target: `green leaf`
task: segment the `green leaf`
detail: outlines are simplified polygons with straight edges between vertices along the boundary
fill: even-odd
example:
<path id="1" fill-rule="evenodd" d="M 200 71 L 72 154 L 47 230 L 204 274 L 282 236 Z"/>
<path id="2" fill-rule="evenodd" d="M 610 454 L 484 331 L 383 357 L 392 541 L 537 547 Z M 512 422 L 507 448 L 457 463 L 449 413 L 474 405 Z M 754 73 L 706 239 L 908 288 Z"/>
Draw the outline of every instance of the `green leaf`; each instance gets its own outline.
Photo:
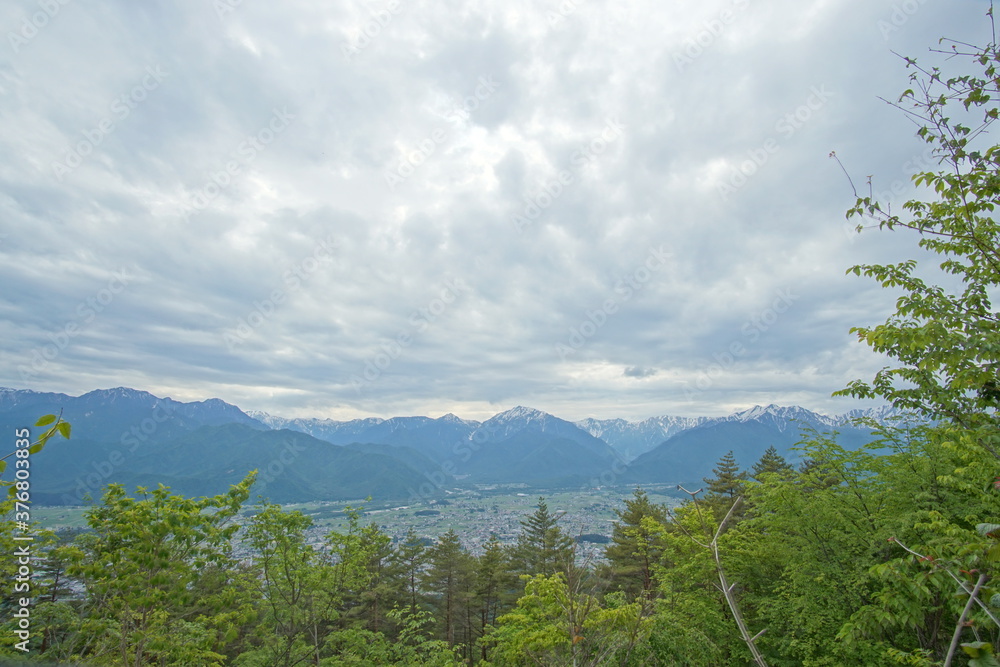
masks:
<path id="1" fill-rule="evenodd" d="M 28 450 L 30 454 L 35 454 L 39 452 L 44 448 L 45 444 L 44 442 L 39 442 L 30 446 Z"/>
<path id="2" fill-rule="evenodd" d="M 976 526 L 977 533 L 983 536 L 1000 537 L 1000 524 L 992 523 L 981 523 Z M 993 535 L 994 533 L 998 533 L 997 535 Z"/>
<path id="3" fill-rule="evenodd" d="M 71 424 L 67 422 L 63 421 L 58 424 L 58 430 L 61 435 L 66 439 L 70 439 L 71 429 Z"/>
<path id="4" fill-rule="evenodd" d="M 35 426 L 38 427 L 45 426 L 52 423 L 56 421 L 56 416 L 51 414 L 42 417 L 36 422 Z"/>
<path id="5" fill-rule="evenodd" d="M 7 461 L 0 461 L 0 474 L 2 474 L 5 470 L 7 466 Z"/>
<path id="6" fill-rule="evenodd" d="M 991 643 L 979 641 L 960 644 L 963 651 L 972 658 L 975 658 L 968 663 L 977 667 L 1000 667 L 1000 666 L 993 654 L 993 647 Z"/>

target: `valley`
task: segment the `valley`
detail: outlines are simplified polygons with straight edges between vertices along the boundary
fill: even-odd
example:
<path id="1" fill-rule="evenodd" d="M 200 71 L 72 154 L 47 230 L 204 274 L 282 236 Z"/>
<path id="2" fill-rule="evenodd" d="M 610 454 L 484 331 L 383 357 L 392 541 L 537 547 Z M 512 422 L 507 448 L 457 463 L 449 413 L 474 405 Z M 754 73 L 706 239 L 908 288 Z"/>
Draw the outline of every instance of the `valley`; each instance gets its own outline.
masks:
<path id="1" fill-rule="evenodd" d="M 343 513 L 345 506 L 364 507 L 363 524 L 375 523 L 396 542 L 400 542 L 411 529 L 431 544 L 450 529 L 458 534 L 464 547 L 472 553 L 480 553 L 483 545 L 494 533 L 502 543 L 513 544 L 521 528 L 520 521 L 533 512 L 539 497 L 544 497 L 553 514 L 559 515 L 560 529 L 578 539 L 578 548 L 583 557 L 600 558 L 605 544 L 592 536 L 610 537 L 617 510 L 624 508 L 624 500 L 632 495 L 634 487 L 616 486 L 590 490 L 542 489 L 455 489 L 440 501 L 423 501 L 413 505 L 401 505 L 391 502 L 367 501 L 363 498 L 344 501 L 317 501 L 287 504 L 283 509 L 300 512 L 314 520 L 309 536 L 310 542 L 318 545 L 329 530 L 345 531 L 349 523 Z M 86 528 L 85 506 L 35 506 L 31 514 L 42 528 L 59 531 Z M 680 505 L 681 495 L 672 484 L 644 487 L 651 501 L 673 507 Z M 256 505 L 248 504 L 240 514 L 244 520 L 258 511 Z"/>

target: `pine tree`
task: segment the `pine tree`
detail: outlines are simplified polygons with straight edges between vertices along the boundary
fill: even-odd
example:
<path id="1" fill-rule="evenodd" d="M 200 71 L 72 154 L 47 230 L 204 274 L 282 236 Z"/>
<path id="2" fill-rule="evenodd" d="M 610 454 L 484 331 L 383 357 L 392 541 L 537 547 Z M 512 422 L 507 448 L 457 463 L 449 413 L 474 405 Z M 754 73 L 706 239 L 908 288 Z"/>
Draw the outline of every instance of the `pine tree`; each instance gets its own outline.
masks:
<path id="1" fill-rule="evenodd" d="M 464 548 L 454 530 L 450 528 L 427 553 L 429 566 L 421 579 L 426 589 L 432 596 L 435 615 L 440 624 L 443 638 L 447 641 L 449 646 L 455 646 L 459 634 L 463 629 L 464 607 L 468 602 L 472 585 L 474 560 Z"/>
<path id="2" fill-rule="evenodd" d="M 747 471 L 741 471 L 731 449 L 718 462 L 713 470 L 714 478 L 703 478 L 707 491 L 700 502 L 704 502 L 711 510 L 717 520 L 722 520 L 739 497 L 744 494 Z M 743 516 L 744 508 L 739 506 L 733 513 L 733 519 L 737 520 Z"/>
<path id="3" fill-rule="evenodd" d="M 515 571 L 524 574 L 554 574 L 558 572 L 566 572 L 573 564 L 575 552 L 574 540 L 557 525 L 558 519 L 550 513 L 544 498 L 539 497 L 536 512 L 520 522 L 522 527 L 514 551 Z"/>
<path id="4" fill-rule="evenodd" d="M 662 548 L 657 539 L 649 528 L 648 521 L 653 520 L 662 525 L 667 523 L 666 509 L 664 505 L 652 503 L 643 489 L 636 487 L 633 498 L 625 500 L 625 509 L 615 511 L 619 518 L 614 524 L 611 542 L 604 552 L 610 564 L 610 575 L 613 586 L 627 593 L 630 599 L 642 595 L 648 599 L 655 595 L 657 586 L 654 575 L 654 569 L 662 553 Z"/>
<path id="5" fill-rule="evenodd" d="M 732 450 L 729 450 L 719 461 L 713 470 L 714 478 L 703 478 L 708 490 L 705 499 L 713 499 L 733 501 L 743 493 L 746 476 L 746 471 L 741 471 Z"/>
<path id="6" fill-rule="evenodd" d="M 391 575 L 390 560 L 392 556 L 392 539 L 373 522 L 360 531 L 362 549 L 366 555 L 364 565 L 367 572 L 367 585 L 359 591 L 357 597 L 358 605 L 354 610 L 358 617 L 364 619 L 367 628 L 375 633 L 383 630 L 386 623 L 386 613 L 392 609 L 388 602 L 393 596 L 393 583 Z"/>
<path id="7" fill-rule="evenodd" d="M 487 633 L 490 628 L 495 626 L 498 618 L 515 604 L 517 597 L 518 581 L 511 569 L 512 565 L 506 550 L 494 534 L 484 546 L 484 552 L 478 559 L 476 566 L 476 573 L 473 602 L 469 610 L 474 616 L 474 622 L 469 623 L 470 627 L 475 627 L 477 636 L 472 639 L 472 643 Z M 481 645 L 481 659 L 487 658 L 487 646 Z"/>
<path id="8" fill-rule="evenodd" d="M 412 617 L 419 610 L 421 597 L 420 586 L 421 573 L 427 561 L 427 548 L 424 540 L 411 528 L 392 554 L 391 572 L 399 594 L 399 600 Z"/>
<path id="9" fill-rule="evenodd" d="M 752 477 L 759 481 L 762 474 L 771 473 L 773 474 L 784 475 L 793 471 L 792 467 L 783 456 L 778 451 L 773 445 L 768 448 L 757 462 L 752 467 Z"/>

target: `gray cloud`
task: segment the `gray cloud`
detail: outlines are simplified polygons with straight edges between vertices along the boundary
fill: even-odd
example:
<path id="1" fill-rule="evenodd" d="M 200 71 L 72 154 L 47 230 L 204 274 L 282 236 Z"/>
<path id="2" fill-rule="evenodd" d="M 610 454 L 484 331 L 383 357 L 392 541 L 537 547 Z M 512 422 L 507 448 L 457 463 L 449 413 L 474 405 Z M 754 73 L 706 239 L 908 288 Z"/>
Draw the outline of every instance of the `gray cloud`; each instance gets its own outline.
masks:
<path id="1" fill-rule="evenodd" d="M 125 384 L 183 399 L 219 398 L 280 414 L 345 417 L 413 413 L 483 416 L 524 403 L 567 417 L 717 414 L 754 403 L 788 402 L 837 413 L 846 407 L 829 393 L 883 365 L 847 333 L 850 326 L 884 319 L 895 298 L 843 271 L 858 261 L 884 261 L 912 255 L 899 234 L 851 234 L 842 214 L 852 202 L 848 183 L 828 152 L 834 149 L 855 176 L 905 184 L 922 149 L 909 122 L 878 99 L 906 88 L 907 71 L 889 50 L 921 56 L 944 34 L 976 42 L 987 38 L 983 2 L 926 3 L 902 21 L 889 0 L 739 2 L 722 0 L 691 8 L 659 3 L 576 2 L 547 9 L 530 3 L 400 2 L 396 12 L 373 19 L 378 3 L 230 3 L 231 7 L 70 2 L 28 38 L 17 39 L 40 5 L 21 0 L 0 7 L 0 149 L 7 158 L 0 167 L 0 385 L 72 392 Z M 133 276 L 100 310 L 88 305 L 124 266 Z M 327 239 L 337 249 L 310 271 L 303 264 Z M 652 247 L 671 250 L 656 270 L 642 270 Z"/>

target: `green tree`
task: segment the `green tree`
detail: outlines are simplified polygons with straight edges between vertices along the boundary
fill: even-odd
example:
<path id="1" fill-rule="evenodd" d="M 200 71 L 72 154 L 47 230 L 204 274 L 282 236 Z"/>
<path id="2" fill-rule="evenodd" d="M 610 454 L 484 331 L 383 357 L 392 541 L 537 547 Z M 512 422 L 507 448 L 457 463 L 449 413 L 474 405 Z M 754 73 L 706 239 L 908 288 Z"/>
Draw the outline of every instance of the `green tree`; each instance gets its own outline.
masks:
<path id="1" fill-rule="evenodd" d="M 443 641 L 431 639 L 426 628 L 433 623 L 428 612 L 422 611 L 412 614 L 399 609 L 388 612 L 389 621 L 400 628 L 398 639 L 390 641 L 383 633 L 360 629 L 347 629 L 331 634 L 326 644 L 327 653 L 331 655 L 318 664 L 330 667 L 349 665 L 359 667 L 383 667 L 387 666 L 414 667 L 458 667 L 466 663 L 458 659 L 454 650 Z"/>
<path id="2" fill-rule="evenodd" d="M 253 564 L 247 580 L 260 607 L 260 619 L 251 643 L 239 658 L 238 664 L 285 666 L 299 664 L 310 658 L 317 659 L 330 621 L 336 619 L 339 600 L 330 591 L 331 571 L 323 566 L 318 553 L 306 541 L 306 534 L 313 524 L 311 519 L 297 511 L 287 512 L 277 505 L 262 505 L 246 528 L 246 541 L 253 551 Z"/>
<path id="3" fill-rule="evenodd" d="M 150 492 L 140 487 L 137 498 L 128 497 L 122 485 L 108 485 L 101 504 L 86 512 L 91 532 L 78 538 L 74 549 L 65 554 L 73 561 L 68 573 L 83 582 L 88 593 L 81 630 L 87 655 L 124 665 L 169 664 L 219 664 L 226 657 L 217 651 L 229 634 L 230 617 L 226 609 L 227 599 L 209 601 L 197 599 L 198 584 L 215 568 L 231 568 L 231 539 L 239 527 L 233 520 L 248 497 L 256 473 L 252 473 L 227 493 L 212 497 L 192 499 L 173 494 L 163 485 Z"/>
<path id="4" fill-rule="evenodd" d="M 636 487 L 632 498 L 626 499 L 624 509 L 616 510 L 618 519 L 614 524 L 610 543 L 604 552 L 610 567 L 611 585 L 627 594 L 630 599 L 640 596 L 650 600 L 655 596 L 658 588 L 655 576 L 655 568 L 662 556 L 662 546 L 658 542 L 659 532 L 649 530 L 649 519 L 660 525 L 666 524 L 667 520 L 665 505 L 653 503 L 643 489 Z"/>
<path id="5" fill-rule="evenodd" d="M 707 506 L 715 515 L 717 521 L 721 521 L 730 511 L 736 503 L 744 494 L 746 486 L 747 472 L 741 470 L 732 450 L 723 455 L 712 470 L 714 477 L 703 478 L 706 488 L 706 493 L 699 502 Z M 741 519 L 746 507 L 741 503 L 733 513 L 731 519 L 733 523 Z"/>
<path id="6" fill-rule="evenodd" d="M 752 477 L 760 482 L 763 474 L 771 474 L 786 475 L 792 471 L 792 467 L 773 445 L 768 448 L 757 462 L 752 467 Z"/>
<path id="7" fill-rule="evenodd" d="M 27 546 L 26 541 L 17 539 L 30 533 L 33 538 L 29 551 L 36 554 L 54 540 L 54 535 L 49 531 L 42 530 L 36 523 L 30 523 L 31 483 L 31 456 L 41 451 L 52 438 L 58 435 L 68 439 L 71 433 L 71 425 L 55 415 L 45 415 L 36 422 L 35 427 L 48 427 L 35 441 L 31 440 L 31 428 L 15 429 L 15 450 L 0 459 L 0 474 L 5 473 L 9 462 L 13 464 L 13 471 L 9 480 L 0 480 L 0 489 L 8 486 L 8 493 L 0 495 L 0 549 L 10 556 L 18 554 Z M 4 618 L 10 618 L 14 608 L 28 592 L 34 596 L 33 583 L 19 571 L 23 564 L 18 562 L 21 556 L 0 559 L 0 577 L 14 585 L 6 586 L 0 594 L 0 611 Z M 21 643 L 11 634 L 8 638 L 14 643 Z M 34 641 L 24 640 L 33 648 L 37 648 Z"/>
<path id="8" fill-rule="evenodd" d="M 567 571 L 572 567 L 575 553 L 575 545 L 573 539 L 558 526 L 558 518 L 551 513 L 544 498 L 540 496 L 535 512 L 521 521 L 521 528 L 513 553 L 514 570 L 522 574 L 553 574 Z"/>
<path id="9" fill-rule="evenodd" d="M 954 600 L 941 597 L 954 570 L 989 569 L 979 556 L 987 546 L 970 527 L 997 517 L 992 501 L 982 497 L 995 476 L 1000 444 L 1000 320 L 991 300 L 1000 282 L 1000 229 L 994 212 L 1000 197 L 1000 146 L 990 134 L 1000 114 L 1000 58 L 989 9 L 993 41 L 983 47 L 945 39 L 949 73 L 906 58 L 912 85 L 894 104 L 919 125 L 918 136 L 932 147 L 939 168 L 914 174 L 913 182 L 931 193 L 929 200 L 912 199 L 896 213 L 870 195 L 858 197 L 847 218 L 862 217 L 859 232 L 867 224 L 902 234 L 912 233 L 917 246 L 936 255 L 936 266 L 923 265 L 912 259 L 892 264 L 858 264 L 849 271 L 872 278 L 883 288 L 900 291 L 895 309 L 882 325 L 851 329 L 867 346 L 893 360 L 869 381 L 855 380 L 838 394 L 889 400 L 895 407 L 913 411 L 938 422 L 928 431 L 926 442 L 952 455 L 937 476 L 937 495 L 963 494 L 969 509 L 959 517 L 937 507 L 910 528 L 917 533 L 905 551 L 872 570 L 882 587 L 876 596 L 880 603 L 859 611 L 842 637 L 882 639 L 892 651 L 907 651 L 895 644 L 900 633 L 918 629 L 918 657 L 944 659 L 950 663 L 963 633 L 964 614 L 954 608 Z M 921 552 L 937 566 L 906 561 Z M 968 586 L 961 593 L 975 606 Z M 934 453 L 913 460 L 940 458 Z M 970 559 L 981 565 L 971 569 Z"/>
<path id="10" fill-rule="evenodd" d="M 732 450 L 731 450 L 718 460 L 716 467 L 712 470 L 714 477 L 702 479 L 707 486 L 706 496 L 712 498 L 720 498 L 727 501 L 733 501 L 743 493 L 746 473 L 740 469 Z"/>
<path id="11" fill-rule="evenodd" d="M 659 591 L 652 620 L 649 642 L 655 664 L 707 667 L 730 664 L 749 664 L 749 656 L 738 653 L 740 641 L 737 629 L 729 617 L 724 597 L 718 587 L 717 571 L 710 552 L 698 542 L 706 528 L 694 504 L 690 502 L 672 511 L 672 522 L 666 526 L 646 519 L 646 528 L 653 534 L 659 533 L 657 540 L 662 549 L 661 560 L 654 569 Z M 734 651 L 741 660 L 735 660 Z"/>
<path id="12" fill-rule="evenodd" d="M 524 595 L 519 599 L 515 608 L 500 618 L 497 626 L 487 636 L 485 643 L 489 645 L 489 664 L 515 667 L 533 665 L 562 666 L 593 666 L 609 664 L 628 664 L 636 649 L 648 635 L 649 621 L 642 616 L 640 602 L 626 603 L 621 596 L 611 598 L 605 606 L 599 599 L 568 583 L 563 573 L 552 575 L 539 574 L 528 578 Z"/>
<path id="13" fill-rule="evenodd" d="M 886 204 L 870 196 L 859 197 L 847 217 L 861 217 L 887 230 L 909 230 L 917 233 L 916 245 L 939 255 L 938 276 L 944 285 L 934 284 L 919 275 L 932 273 L 913 259 L 893 264 L 858 264 L 850 272 L 871 277 L 886 289 L 903 290 L 894 313 L 881 325 L 851 329 L 864 343 L 898 363 L 881 369 L 871 382 L 854 381 L 841 393 L 863 398 L 884 398 L 897 407 L 948 420 L 974 433 L 978 445 L 998 459 L 997 408 L 1000 404 L 1000 325 L 990 297 L 1000 283 L 1000 229 L 993 212 L 1000 199 L 1000 145 L 990 145 L 990 131 L 1000 114 L 1000 52 L 993 42 L 982 49 L 951 41 L 950 56 L 964 59 L 973 72 L 946 78 L 938 67 L 926 68 L 908 58 L 912 87 L 901 95 L 897 105 L 921 125 L 918 135 L 932 147 L 941 169 L 914 174 L 914 183 L 932 190 L 936 198 L 931 201 L 911 200 L 902 205 L 903 214 L 892 213 Z"/>
<path id="14" fill-rule="evenodd" d="M 517 579 L 511 568 L 508 552 L 494 534 L 484 546 L 484 551 L 475 564 L 474 584 L 472 599 L 468 609 L 473 616 L 468 625 L 475 629 L 472 644 L 488 633 L 490 629 L 495 626 L 500 615 L 510 608 L 516 599 Z M 486 646 L 480 642 L 481 659 L 486 659 Z"/>
<path id="15" fill-rule="evenodd" d="M 391 569 L 392 575 L 397 580 L 396 587 L 399 591 L 398 601 L 407 608 L 407 613 L 413 617 L 421 607 L 420 576 L 426 563 L 427 549 L 423 539 L 411 528 L 393 553 Z"/>
<path id="16" fill-rule="evenodd" d="M 431 597 L 432 605 L 441 629 L 441 635 L 448 645 L 453 647 L 462 639 L 466 639 L 467 623 L 466 609 L 472 594 L 474 560 L 463 547 L 455 531 L 451 529 L 439 538 L 438 542 L 427 551 L 428 567 L 421 580 L 425 589 Z"/>
<path id="17" fill-rule="evenodd" d="M 354 591 L 348 603 L 350 610 L 347 618 L 356 619 L 369 629 L 375 632 L 385 630 L 390 623 L 386 615 L 391 610 L 391 601 L 399 597 L 392 565 L 392 540 L 377 524 L 371 523 L 358 530 L 357 553 L 363 568 L 364 585 Z"/>

